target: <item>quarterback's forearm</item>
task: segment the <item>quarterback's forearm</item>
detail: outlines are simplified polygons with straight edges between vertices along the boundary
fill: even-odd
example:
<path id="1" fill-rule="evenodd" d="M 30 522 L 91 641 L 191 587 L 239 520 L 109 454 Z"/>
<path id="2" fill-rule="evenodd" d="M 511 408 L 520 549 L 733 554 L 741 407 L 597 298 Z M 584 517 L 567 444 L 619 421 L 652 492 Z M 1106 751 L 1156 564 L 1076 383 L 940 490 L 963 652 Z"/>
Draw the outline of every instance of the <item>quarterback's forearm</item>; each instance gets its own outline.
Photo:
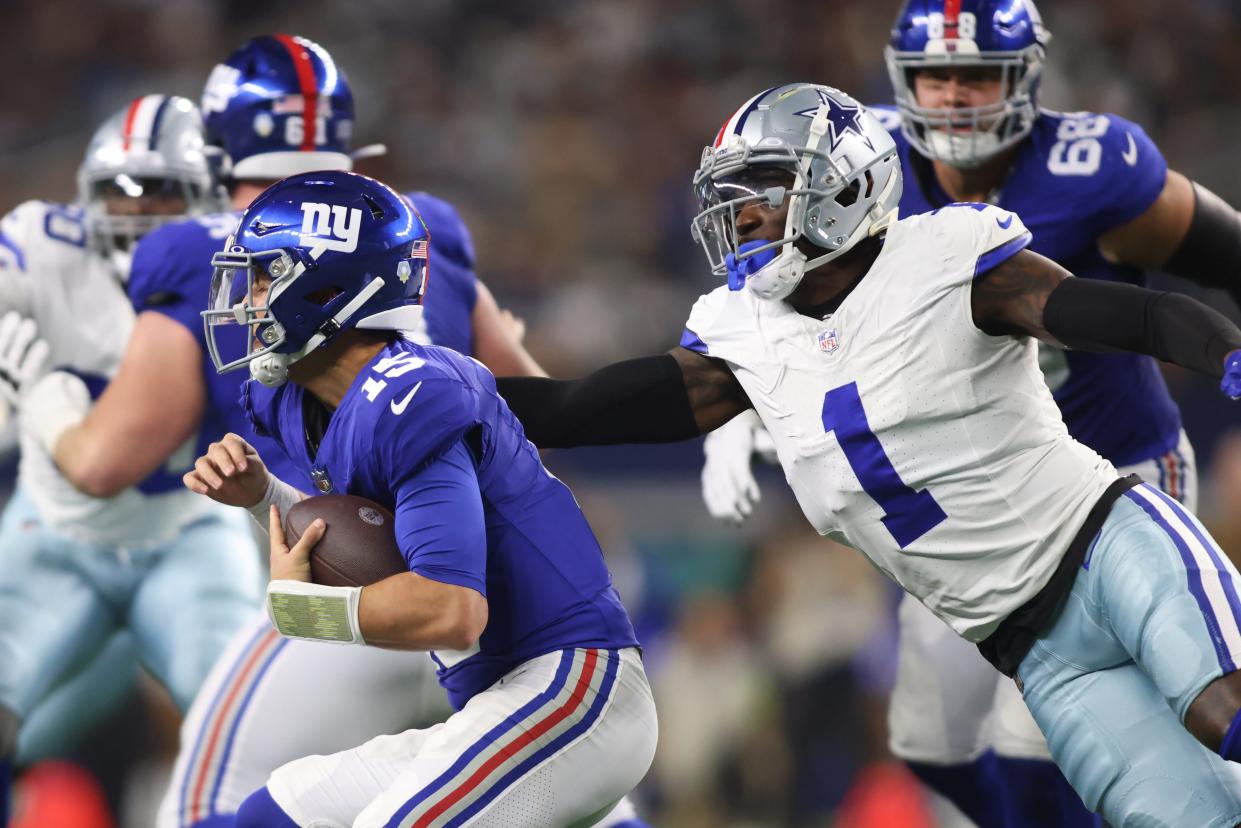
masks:
<path id="1" fill-rule="evenodd" d="M 473 589 L 431 580 L 413 572 L 395 575 L 363 588 L 359 608 L 359 622 L 363 637 L 368 645 L 401 650 L 468 650 L 475 646 L 488 621 L 488 607 L 486 599 Z"/>
<path id="2" fill-rule="evenodd" d="M 498 389 L 522 424 L 529 440 L 540 448 L 565 448 L 574 446 L 674 442 L 693 438 L 700 433 L 680 366 L 671 356 L 661 355 L 615 363 L 580 379 L 558 380 L 539 378 L 497 378 Z"/>
<path id="3" fill-rule="evenodd" d="M 1067 278 L 1050 293 L 1043 311 L 1045 329 L 1069 348 L 1100 351 L 1126 351 L 1142 353 L 1218 378 L 1222 376 L 1225 356 L 1241 347 L 1241 330 L 1222 314 L 1183 294 L 1154 291 L 1128 285 L 1088 279 Z"/>

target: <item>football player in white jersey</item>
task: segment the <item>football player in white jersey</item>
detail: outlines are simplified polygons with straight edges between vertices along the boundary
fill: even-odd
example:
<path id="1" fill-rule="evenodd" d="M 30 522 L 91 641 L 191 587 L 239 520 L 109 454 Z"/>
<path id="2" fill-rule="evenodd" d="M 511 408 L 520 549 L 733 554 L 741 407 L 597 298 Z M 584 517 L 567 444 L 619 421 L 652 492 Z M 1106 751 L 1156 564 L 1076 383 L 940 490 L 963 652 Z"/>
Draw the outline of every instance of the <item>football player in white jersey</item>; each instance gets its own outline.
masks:
<path id="1" fill-rule="evenodd" d="M 499 387 L 537 446 L 674 441 L 712 430 L 752 406 L 773 438 L 777 455 L 805 515 L 819 531 L 857 549 L 1019 684 L 1057 762 L 1087 806 L 1114 824 L 1234 826 L 1241 820 L 1241 676 L 1235 669 L 1241 650 L 1241 577 L 1193 516 L 1157 489 L 1120 475 L 1110 463 L 1070 437 L 1038 367 L 1036 339 L 1071 348 L 1144 352 L 1220 379 L 1227 395 L 1241 398 L 1241 330 L 1216 312 L 1184 296 L 1076 277 L 1026 248 L 1031 237 L 1018 216 L 988 204 L 959 204 L 896 221 L 902 182 L 895 142 L 876 118 L 843 92 L 815 84 L 794 84 L 763 91 L 735 111 L 706 150 L 694 180 L 703 208 L 693 225 L 714 270 L 729 282 L 696 302 L 680 346 L 664 356 L 622 362 L 575 381 L 522 378 L 499 380 Z"/>
<path id="2" fill-rule="evenodd" d="M 1170 168 L 1141 127 L 1115 114 L 1053 112 L 1037 106 L 1049 34 L 1031 0 L 906 0 L 896 17 L 887 59 L 898 106 L 871 109 L 894 136 L 906 183 L 900 203 L 900 215 L 924 213 L 953 201 L 983 200 L 1022 215 L 1033 234 L 1032 250 L 1073 268 L 1078 275 L 1144 285 L 1147 268 L 1161 268 L 1241 296 L 1241 232 L 1236 211 L 1209 191 Z M 913 598 L 901 601 L 899 661 L 889 712 L 889 747 L 926 783 L 949 798 L 981 828 L 1096 825 L 1051 763 L 1045 742 L 1014 686 Z M 1127 473 L 1136 473 L 1194 511 L 1197 492 L 1195 459 L 1175 405 L 1154 360 L 1140 355 L 1068 352 L 1043 345 L 1040 360 L 1071 434 Z M 710 434 L 704 443 L 703 494 L 712 516 L 739 523 L 752 511 L 759 494 L 749 457 L 766 435 L 752 411 Z"/>
<path id="3" fill-rule="evenodd" d="M 177 478 L 193 462 L 193 443 L 150 476 L 104 500 L 81 493 L 64 479 L 34 434 L 37 426 L 72 414 L 64 406 L 38 404 L 39 386 L 68 375 L 44 375 L 49 365 L 71 372 L 80 394 L 73 403 L 84 408 L 116 371 L 135 319 L 124 290 L 130 248 L 141 235 L 162 222 L 216 209 L 220 201 L 205 156 L 202 124 L 197 108 L 185 98 L 149 94 L 135 99 L 103 123 L 93 137 L 79 172 L 79 202 L 71 206 L 35 200 L 18 206 L 0 222 L 0 420 L 20 409 L 21 458 L 17 488 L 0 521 L 0 778 L 0 813 L 8 786 L 6 768 L 13 759 L 21 721 L 87 665 L 116 632 L 126 631 L 141 660 L 184 710 L 227 643 L 259 604 L 261 572 L 246 522 L 228 510 L 203 509 L 201 499 L 185 497 Z"/>

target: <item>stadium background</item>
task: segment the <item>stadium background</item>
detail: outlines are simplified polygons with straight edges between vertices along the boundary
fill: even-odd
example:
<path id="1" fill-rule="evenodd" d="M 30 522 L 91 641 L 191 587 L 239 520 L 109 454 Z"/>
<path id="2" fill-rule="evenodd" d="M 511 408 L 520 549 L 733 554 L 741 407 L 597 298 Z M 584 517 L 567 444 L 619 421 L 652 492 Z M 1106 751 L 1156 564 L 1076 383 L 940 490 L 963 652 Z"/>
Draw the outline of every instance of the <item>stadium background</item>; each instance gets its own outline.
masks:
<path id="1" fill-rule="evenodd" d="M 687 231 L 694 207 L 688 183 L 702 146 L 737 105 L 759 89 L 796 79 L 830 83 L 869 103 L 892 97 L 881 55 L 897 1 L 567 0 L 519 3 L 483 0 L 220 2 L 185 0 L 7 0 L 0 40 L 0 178 L 6 210 L 28 198 L 73 199 L 75 169 L 94 125 L 134 96 L 157 91 L 198 98 L 210 67 L 249 36 L 278 30 L 302 34 L 326 46 L 352 81 L 358 115 L 355 145 L 384 141 L 390 153 L 359 168 L 404 189 L 424 189 L 457 203 L 474 232 L 481 279 L 528 324 L 527 347 L 555 375 L 573 375 L 617 358 L 661 351 L 675 344 L 694 297 L 715 285 Z M 660 756 L 637 798 L 653 823 L 670 828 L 919 824 L 899 778 L 883 767 L 883 698 L 892 670 L 891 592 L 859 555 L 827 544 L 808 530 L 777 471 L 760 469 L 765 496 L 759 517 L 739 532 L 710 522 L 698 496 L 699 446 L 554 453 L 548 463 L 573 486 L 601 537 L 620 588 L 641 627 L 661 715 Z M 1240 206 L 1241 7 L 1229 0 L 1103 0 L 1090 3 L 1043 0 L 1039 6 L 1053 38 L 1041 102 L 1054 109 L 1113 111 L 1142 123 L 1175 167 Z M 143 826 L 175 737 L 167 703 L 142 681 L 113 724 L 92 734 L 73 754 L 98 778 L 122 826 Z M 1203 517 L 1232 555 L 1241 554 L 1241 411 L 1227 405 L 1208 380 L 1169 372 L 1199 458 Z M 73 778 L 53 769 L 30 783 L 65 803 Z M 1234 317 L 1238 311 L 1222 293 L 1198 294 Z M 869 808 L 906 808 L 905 817 L 877 816 Z"/>

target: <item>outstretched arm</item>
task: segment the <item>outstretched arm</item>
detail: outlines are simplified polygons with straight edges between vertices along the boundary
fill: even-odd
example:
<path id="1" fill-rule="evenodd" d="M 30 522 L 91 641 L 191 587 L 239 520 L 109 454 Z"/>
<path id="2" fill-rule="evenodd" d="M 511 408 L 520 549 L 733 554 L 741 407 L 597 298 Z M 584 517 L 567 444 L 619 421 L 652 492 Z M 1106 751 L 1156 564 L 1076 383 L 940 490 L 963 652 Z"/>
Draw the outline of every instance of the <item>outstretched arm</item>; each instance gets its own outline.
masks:
<path id="1" fill-rule="evenodd" d="M 545 448 L 611 444 L 677 442 L 711 431 L 751 405 L 725 362 L 678 347 L 667 354 L 618 362 L 576 380 L 558 380 L 539 378 L 497 378 L 497 387 L 525 428 L 526 435 L 536 446 Z"/>
<path id="2" fill-rule="evenodd" d="M 1128 351 L 1142 353 L 1218 378 L 1225 374 L 1226 362 L 1241 363 L 1234 352 L 1241 350 L 1241 332 L 1227 317 L 1184 295 L 1098 280 L 1074 278 L 1056 263 L 1031 251 L 1022 251 L 976 279 L 971 298 L 974 324 L 989 335 L 1030 335 L 1052 344 L 1093 351 Z M 1241 372 L 1240 363 L 1232 369 Z"/>

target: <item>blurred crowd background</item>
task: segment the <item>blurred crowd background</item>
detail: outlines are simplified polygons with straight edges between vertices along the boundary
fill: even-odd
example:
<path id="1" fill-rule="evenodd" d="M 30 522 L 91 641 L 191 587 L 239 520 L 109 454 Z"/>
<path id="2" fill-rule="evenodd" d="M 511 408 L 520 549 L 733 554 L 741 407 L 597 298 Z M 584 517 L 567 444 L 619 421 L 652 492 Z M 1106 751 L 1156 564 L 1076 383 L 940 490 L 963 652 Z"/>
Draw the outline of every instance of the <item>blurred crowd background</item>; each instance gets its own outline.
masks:
<path id="1" fill-rule="evenodd" d="M 357 107 L 356 145 L 382 141 L 390 153 L 359 168 L 402 189 L 424 189 L 458 204 L 474 233 L 481 275 L 503 304 L 526 319 L 529 350 L 555 375 L 573 375 L 621 357 L 664 351 L 676 343 L 694 297 L 715 285 L 687 231 L 694 208 L 689 182 L 703 146 L 737 106 L 761 88 L 798 79 L 830 83 L 869 103 L 892 97 L 881 55 L 898 0 L 352 0 L 221 0 L 5 0 L 0 45 L 0 179 L 4 211 L 29 198 L 73 200 L 75 169 L 94 125 L 138 93 L 176 93 L 197 100 L 209 69 L 249 36 L 277 31 L 306 35 L 326 46 L 351 80 Z M 659 827 L 917 825 L 957 824 L 885 762 L 884 703 L 893 668 L 892 591 L 859 555 L 830 545 L 808 529 L 777 470 L 760 470 L 765 496 L 759 516 L 740 530 L 711 523 L 698 497 L 699 445 L 554 453 L 547 460 L 577 491 L 610 557 L 617 582 L 641 628 L 661 716 L 661 752 L 637 800 Z M 1231 0 L 1040 0 L 1044 22 L 1054 35 L 1041 102 L 1052 109 L 1112 111 L 1142 123 L 1174 167 L 1241 206 L 1241 6 Z M 118 719 L 66 751 L 101 783 L 97 823 L 71 822 L 80 828 L 146 825 L 175 736 L 175 714 L 147 681 L 137 678 L 137 694 L 117 691 Z M 1241 411 L 1227 405 L 1208 380 L 1170 373 L 1199 459 L 1205 520 L 1232 554 L 1241 556 Z M 85 783 L 70 766 L 46 766 L 26 780 L 28 796 L 51 790 L 59 803 Z M 1204 296 L 1234 317 L 1238 310 L 1221 294 Z"/>

